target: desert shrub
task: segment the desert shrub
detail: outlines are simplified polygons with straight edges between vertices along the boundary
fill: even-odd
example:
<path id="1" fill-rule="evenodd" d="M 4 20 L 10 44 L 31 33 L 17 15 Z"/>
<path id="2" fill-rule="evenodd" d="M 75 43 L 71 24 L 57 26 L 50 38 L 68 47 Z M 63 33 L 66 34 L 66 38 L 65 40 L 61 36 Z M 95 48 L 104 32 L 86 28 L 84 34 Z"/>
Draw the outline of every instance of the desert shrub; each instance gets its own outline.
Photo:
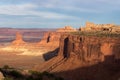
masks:
<path id="1" fill-rule="evenodd" d="M 30 75 L 31 74 L 27 79 L 28 80 L 42 80 L 43 76 L 43 74 L 39 72 L 35 71 L 29 71 Z"/>
<path id="2" fill-rule="evenodd" d="M 13 80 L 13 78 L 7 77 L 5 77 L 4 80 Z"/>
<path id="3" fill-rule="evenodd" d="M 14 68 L 10 68 L 9 66 L 5 65 L 2 69 L 1 67 L 1 72 L 4 74 L 5 78 L 4 80 L 45 80 L 43 79 L 47 80 L 45 79 L 50 80 L 65 80 L 63 78 L 55 76 L 55 75 L 51 73 L 44 71 L 46 72 L 42 72 L 34 71 L 30 70 L 28 75 L 23 75 L 21 72 Z"/>
<path id="4" fill-rule="evenodd" d="M 47 77 L 50 79 L 48 80 L 65 80 L 63 78 L 55 76 L 54 74 L 44 71 L 42 74 Z"/>
<path id="5" fill-rule="evenodd" d="M 11 68 L 7 65 L 4 65 L 3 68 L 4 69 L 8 69 Z"/>
<path id="6" fill-rule="evenodd" d="M 11 75 L 17 78 L 22 77 L 24 76 L 19 72 L 15 70 L 14 70 L 10 72 Z"/>
<path id="7" fill-rule="evenodd" d="M 42 74 L 40 72 L 36 71 L 34 71 L 30 70 L 29 73 L 33 75 L 40 74 Z"/>
<path id="8" fill-rule="evenodd" d="M 49 72 L 44 71 L 42 74 L 48 77 L 53 77 L 55 76 L 51 73 L 47 73 Z"/>
<path id="9" fill-rule="evenodd" d="M 45 71 L 41 73 L 42 72 L 32 71 L 28 71 L 32 74 L 26 79 L 29 80 L 44 80 L 45 76 L 48 80 L 65 80 L 63 78 L 59 77 L 57 77 L 53 74 Z"/>
<path id="10" fill-rule="evenodd" d="M 64 79 L 60 77 L 56 77 L 55 80 L 64 80 Z"/>

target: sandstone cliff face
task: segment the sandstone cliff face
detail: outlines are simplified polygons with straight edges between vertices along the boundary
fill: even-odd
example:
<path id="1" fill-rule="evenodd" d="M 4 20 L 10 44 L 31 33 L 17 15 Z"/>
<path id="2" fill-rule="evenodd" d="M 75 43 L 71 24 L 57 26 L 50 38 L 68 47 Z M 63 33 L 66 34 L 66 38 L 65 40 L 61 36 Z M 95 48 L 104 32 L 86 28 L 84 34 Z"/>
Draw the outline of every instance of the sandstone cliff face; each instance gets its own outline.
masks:
<path id="1" fill-rule="evenodd" d="M 38 44 L 39 45 L 49 49 L 50 47 L 51 50 L 55 49 L 59 47 L 59 40 L 61 36 L 62 33 L 56 32 L 49 32 L 45 33 L 42 39 Z"/>
<path id="2" fill-rule="evenodd" d="M 109 38 L 93 37 L 88 37 L 76 35 L 69 35 L 66 34 L 62 35 L 62 36 L 60 40 L 60 47 L 59 56 L 63 56 L 65 58 L 77 58 L 82 61 L 104 61 L 107 55 L 108 56 L 115 56 L 115 58 L 120 58 L 120 43 L 119 38 Z"/>
<path id="3" fill-rule="evenodd" d="M 57 41 L 59 41 L 60 37 L 60 33 L 54 32 L 48 32 L 44 34 L 44 36 L 40 42 L 40 43 L 44 42 L 42 43 L 47 43 Z"/>
<path id="4" fill-rule="evenodd" d="M 51 72 L 59 76 L 61 76 L 66 80 L 77 80 L 81 79 L 86 80 L 114 80 L 119 78 L 115 76 L 118 76 L 119 76 L 120 72 L 120 68 L 119 70 L 120 65 L 119 65 L 120 63 L 116 61 L 120 61 L 117 59 L 120 59 L 120 42 L 119 40 L 120 38 L 99 37 L 93 36 L 85 36 L 66 34 L 62 34 L 60 39 L 60 43 L 59 47 L 60 47 L 59 51 L 58 56 L 55 57 L 46 62 L 40 66 L 39 65 L 35 66 L 34 70 L 45 71 Z M 111 74 L 114 75 L 114 76 L 111 76 Z"/>
<path id="5" fill-rule="evenodd" d="M 120 43 L 119 38 L 111 38 L 103 37 L 89 36 L 91 37 L 85 36 L 66 34 L 68 33 L 64 34 L 66 33 L 62 34 L 60 39 L 59 48 L 58 56 L 54 58 L 56 58 L 56 60 L 60 60 L 61 61 L 62 59 L 66 59 L 67 60 L 66 64 L 65 64 L 62 66 L 69 65 L 71 64 L 71 67 L 70 67 L 66 69 L 71 69 L 77 67 L 83 66 L 83 64 L 81 64 L 81 62 L 86 64 L 86 62 L 89 62 L 93 64 L 100 62 L 108 61 L 109 62 L 114 61 L 116 59 L 120 59 Z M 58 66 L 56 67 L 59 67 L 52 71 L 56 71 L 55 70 L 57 71 L 62 69 L 59 69 L 62 67 Z M 51 63 L 52 59 L 51 61 L 48 61 L 45 65 L 47 65 L 47 63 Z M 59 62 L 56 61 L 55 65 L 57 65 Z M 73 63 L 77 64 L 76 65 L 72 65 L 72 64 Z M 46 68 L 44 66 L 42 67 Z M 47 44 L 47 41 L 46 42 Z"/>

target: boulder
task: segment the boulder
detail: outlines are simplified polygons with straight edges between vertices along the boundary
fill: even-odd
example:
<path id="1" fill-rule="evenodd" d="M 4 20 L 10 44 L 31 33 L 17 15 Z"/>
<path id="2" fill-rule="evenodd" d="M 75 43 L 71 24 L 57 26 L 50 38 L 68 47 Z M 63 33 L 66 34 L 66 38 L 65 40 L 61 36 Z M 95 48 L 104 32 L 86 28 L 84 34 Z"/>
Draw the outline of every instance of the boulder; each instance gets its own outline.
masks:
<path id="1" fill-rule="evenodd" d="M 4 80 L 4 77 L 1 71 L 0 73 L 0 80 Z"/>

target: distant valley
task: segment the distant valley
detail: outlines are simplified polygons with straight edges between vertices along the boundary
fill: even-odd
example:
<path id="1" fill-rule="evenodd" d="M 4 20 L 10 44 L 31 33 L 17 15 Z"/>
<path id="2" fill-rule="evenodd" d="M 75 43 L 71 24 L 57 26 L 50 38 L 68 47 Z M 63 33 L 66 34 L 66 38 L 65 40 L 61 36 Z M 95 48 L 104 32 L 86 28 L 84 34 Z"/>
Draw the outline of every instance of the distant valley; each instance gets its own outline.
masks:
<path id="1" fill-rule="evenodd" d="M 8 65 L 14 67 L 24 69 L 29 69 L 33 67 L 34 67 L 34 65 L 41 63 L 45 62 L 44 61 L 44 59 L 38 54 L 42 54 L 41 53 L 39 46 L 37 47 L 36 43 L 39 43 L 44 34 L 45 33 L 49 31 L 53 31 L 56 29 L 42 29 L 44 28 L 38 29 L 26 29 L 22 28 L 24 29 L 20 28 L 22 29 L 8 28 L 0 28 L 0 66 Z M 16 33 L 18 32 L 23 36 L 21 37 L 23 40 L 24 41 L 28 44 L 22 45 L 17 45 L 19 46 L 13 45 L 12 44 L 12 43 L 15 39 L 16 41 Z M 29 53 L 26 55 L 17 55 L 22 53 L 26 53 L 24 54 Z M 41 51 L 45 51 L 44 49 Z M 33 56 L 36 55 L 38 56 Z M 28 51 L 29 50 L 31 51 Z M 35 53 L 37 54 L 34 54 Z"/>

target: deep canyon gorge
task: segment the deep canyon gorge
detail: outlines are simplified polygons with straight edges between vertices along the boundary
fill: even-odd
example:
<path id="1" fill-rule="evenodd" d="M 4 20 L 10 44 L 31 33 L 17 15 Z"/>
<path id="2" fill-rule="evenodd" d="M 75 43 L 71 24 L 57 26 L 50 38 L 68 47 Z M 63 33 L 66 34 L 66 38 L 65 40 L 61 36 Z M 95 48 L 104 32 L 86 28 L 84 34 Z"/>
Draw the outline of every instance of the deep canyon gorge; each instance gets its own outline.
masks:
<path id="1" fill-rule="evenodd" d="M 18 68 L 28 70 L 38 71 L 42 72 L 46 71 L 54 74 L 54 75 L 63 77 L 66 80 L 115 80 L 119 79 L 120 73 L 120 68 L 119 70 L 120 64 L 120 33 L 114 29 L 117 29 L 113 27 L 113 31 L 109 30 L 109 27 L 108 28 L 104 27 L 100 28 L 92 28 L 94 24 L 88 23 L 85 25 L 87 26 L 84 30 L 79 29 L 75 29 L 69 26 L 55 30 L 42 31 L 42 36 L 38 35 L 40 40 L 36 41 L 30 42 L 24 40 L 25 37 L 24 32 L 17 31 L 15 32 L 16 36 L 12 41 L 6 44 L 1 44 L 0 54 L 1 59 L 1 63 L 0 66 L 7 65 L 9 65 Z M 38 30 L 39 33 L 34 33 L 35 36 L 41 32 L 39 31 Z M 92 30 L 88 31 L 88 29 L 95 29 L 96 31 Z M 107 25 L 108 26 L 112 27 L 110 26 L 112 25 Z M 32 36 L 34 34 L 32 33 L 31 33 Z M 6 58 L 3 57 L 6 56 Z M 98 30 L 103 30 L 101 31 Z"/>

